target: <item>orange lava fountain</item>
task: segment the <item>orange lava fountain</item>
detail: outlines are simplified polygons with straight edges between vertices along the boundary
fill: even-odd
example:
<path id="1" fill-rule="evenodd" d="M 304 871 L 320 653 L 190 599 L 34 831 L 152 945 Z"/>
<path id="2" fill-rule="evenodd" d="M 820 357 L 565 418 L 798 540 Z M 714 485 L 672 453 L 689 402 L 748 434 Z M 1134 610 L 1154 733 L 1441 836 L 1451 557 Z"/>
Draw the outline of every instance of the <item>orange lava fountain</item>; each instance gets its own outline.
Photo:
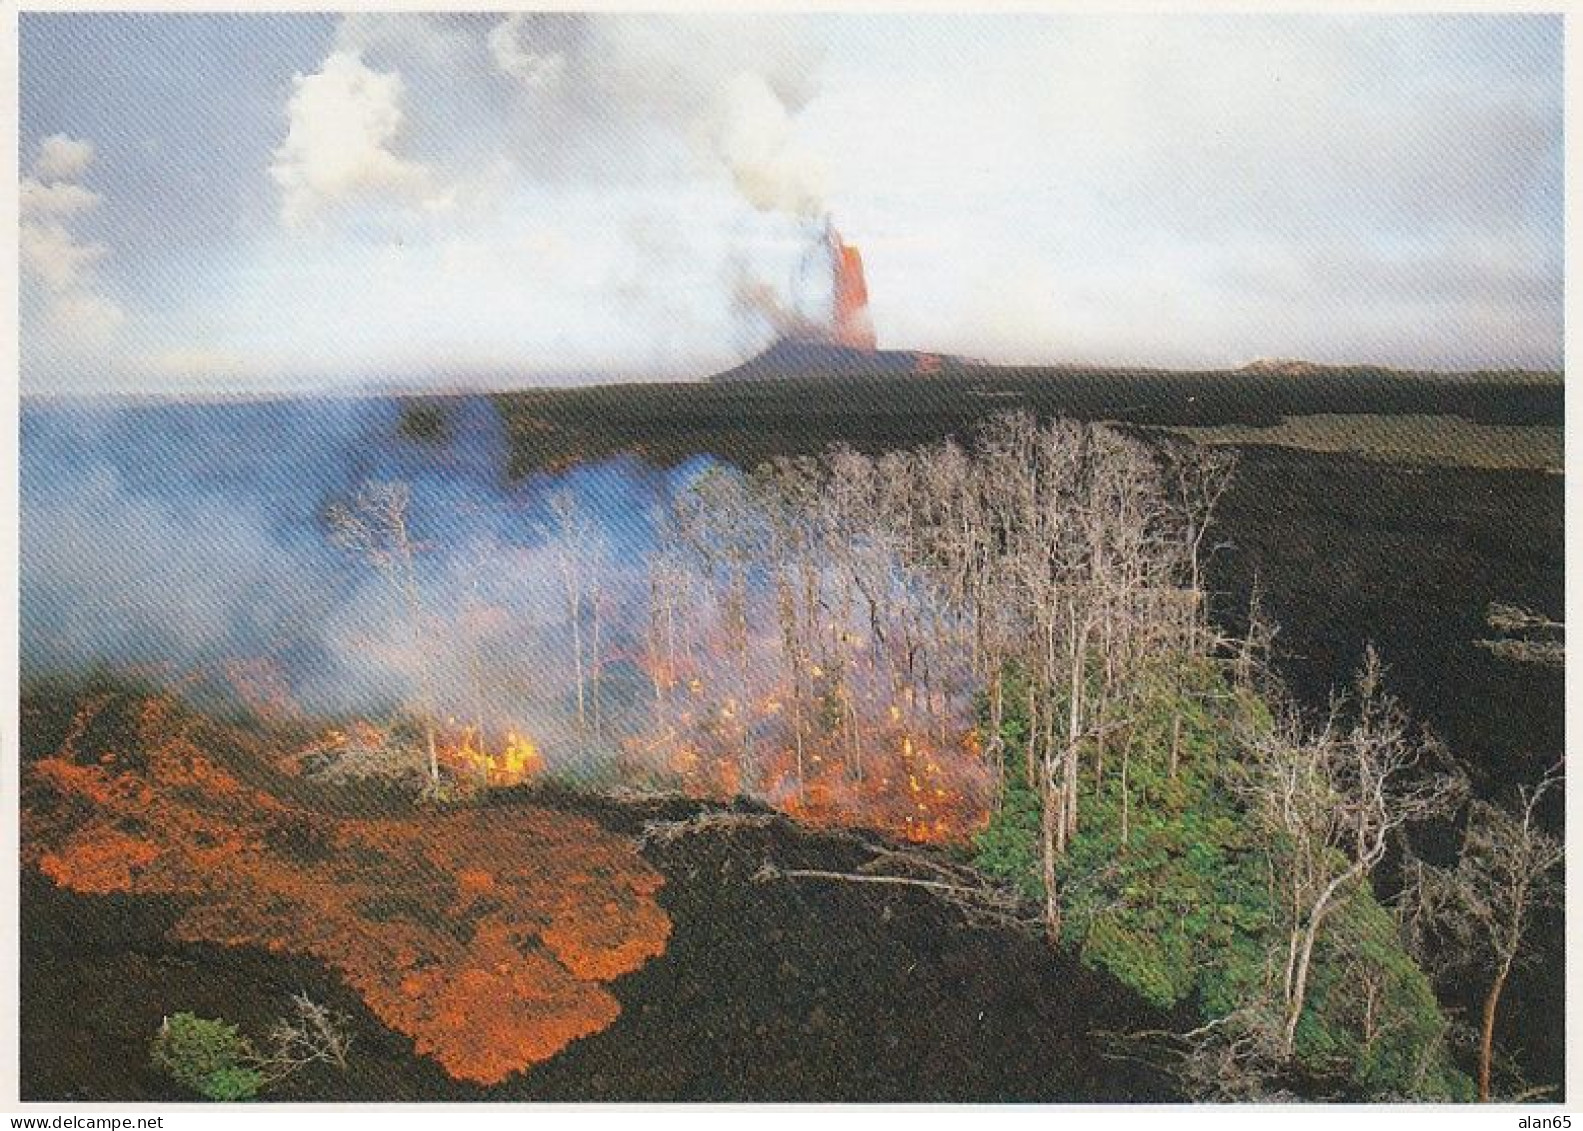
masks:
<path id="1" fill-rule="evenodd" d="M 858 248 L 844 242 L 832 223 L 826 229 L 832 260 L 834 290 L 833 337 L 836 344 L 866 351 L 876 350 L 877 340 L 868 307 L 869 296 L 862 256 Z"/>

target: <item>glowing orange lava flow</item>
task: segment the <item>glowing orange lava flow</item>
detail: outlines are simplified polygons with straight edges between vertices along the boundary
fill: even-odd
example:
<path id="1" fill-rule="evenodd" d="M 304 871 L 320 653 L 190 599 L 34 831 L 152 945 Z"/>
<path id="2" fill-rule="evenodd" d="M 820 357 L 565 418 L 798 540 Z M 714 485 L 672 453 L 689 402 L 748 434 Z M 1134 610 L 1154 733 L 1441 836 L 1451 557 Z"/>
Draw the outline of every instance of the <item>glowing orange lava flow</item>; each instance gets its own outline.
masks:
<path id="1" fill-rule="evenodd" d="M 629 841 L 580 816 L 520 804 L 343 821 L 282 799 L 222 769 L 209 750 L 266 760 L 243 736 L 185 712 L 166 698 L 139 700 L 120 744 L 84 749 L 86 725 L 74 725 L 59 752 L 34 764 L 26 780 L 23 860 L 63 887 L 94 894 L 118 892 L 175 897 L 187 905 L 172 931 L 179 939 L 310 955 L 336 970 L 386 1025 L 413 1038 L 418 1053 L 433 1057 L 456 1079 L 489 1085 L 550 1057 L 573 1040 L 602 1030 L 619 1014 L 619 1003 L 603 985 L 664 952 L 672 924 L 653 896 L 663 881 Z"/>
<path id="2" fill-rule="evenodd" d="M 805 754 L 803 772 L 799 778 L 793 757 L 778 757 L 770 794 L 781 809 L 805 822 L 823 826 L 861 826 L 877 829 L 916 843 L 964 841 L 988 823 L 987 778 L 979 766 L 976 755 L 942 758 L 931 752 L 926 740 L 904 734 L 886 736 L 889 747 L 874 751 L 873 764 L 862 778 L 856 778 L 839 762 L 832 764 L 825 754 Z"/>

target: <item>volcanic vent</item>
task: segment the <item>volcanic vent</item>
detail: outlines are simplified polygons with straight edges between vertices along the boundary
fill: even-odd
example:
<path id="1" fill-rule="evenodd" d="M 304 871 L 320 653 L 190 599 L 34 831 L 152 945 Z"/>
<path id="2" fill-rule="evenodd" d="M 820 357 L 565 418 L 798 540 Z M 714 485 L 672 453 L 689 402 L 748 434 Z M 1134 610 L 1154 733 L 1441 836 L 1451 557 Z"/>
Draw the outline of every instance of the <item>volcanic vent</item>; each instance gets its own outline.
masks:
<path id="1" fill-rule="evenodd" d="M 933 375 L 958 366 L 957 360 L 930 353 L 879 349 L 869 306 L 869 291 L 861 250 L 844 239 L 831 216 L 826 214 L 820 231 L 811 243 L 791 287 L 791 303 L 785 303 L 775 289 L 762 283 L 741 283 L 737 295 L 743 306 L 776 329 L 777 338 L 766 350 L 733 369 L 715 375 L 709 380 L 716 384 L 816 377 L 849 378 L 880 375 Z"/>

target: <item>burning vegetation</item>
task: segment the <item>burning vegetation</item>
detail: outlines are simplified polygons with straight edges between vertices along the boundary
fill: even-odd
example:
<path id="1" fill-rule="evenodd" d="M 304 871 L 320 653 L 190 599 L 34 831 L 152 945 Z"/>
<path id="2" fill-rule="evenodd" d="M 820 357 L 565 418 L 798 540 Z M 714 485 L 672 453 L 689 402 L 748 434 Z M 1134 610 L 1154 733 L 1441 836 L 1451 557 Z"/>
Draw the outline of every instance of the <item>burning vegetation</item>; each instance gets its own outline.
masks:
<path id="1" fill-rule="evenodd" d="M 1188 645 L 1202 630 L 1196 564 L 1210 506 L 1224 479 L 1224 462 L 1200 449 L 1175 448 L 1160 457 L 1112 430 L 1013 416 L 987 427 L 972 452 L 952 443 L 874 458 L 841 448 L 820 459 L 780 460 L 747 477 L 711 471 L 675 500 L 652 560 L 645 663 L 653 697 L 648 726 L 625 743 L 634 770 L 673 770 L 694 792 L 756 795 L 808 820 L 873 826 L 913 841 L 962 841 L 984 825 L 1002 789 L 1007 672 L 1038 674 L 1023 682 L 1033 728 L 1024 772 L 1054 789 L 1077 774 L 1070 760 L 1093 733 L 1117 728 L 1107 690 L 1134 655 Z M 1069 709 L 1067 674 L 1094 654 L 1110 657 L 1090 702 Z"/>

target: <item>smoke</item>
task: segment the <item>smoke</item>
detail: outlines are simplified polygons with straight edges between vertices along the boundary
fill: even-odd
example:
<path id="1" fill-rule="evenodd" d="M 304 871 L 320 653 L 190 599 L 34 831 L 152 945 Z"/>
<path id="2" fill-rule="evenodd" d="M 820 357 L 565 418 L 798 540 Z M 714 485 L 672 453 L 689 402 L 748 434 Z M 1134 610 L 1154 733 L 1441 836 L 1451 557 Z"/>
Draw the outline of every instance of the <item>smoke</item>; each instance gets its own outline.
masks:
<path id="1" fill-rule="evenodd" d="M 829 335 L 829 324 L 817 320 L 804 310 L 794 305 L 777 288 L 761 279 L 755 278 L 746 267 L 740 267 L 733 290 L 736 307 L 744 320 L 758 320 L 772 329 L 777 339 L 822 340 Z"/>
<path id="2" fill-rule="evenodd" d="M 242 680 L 279 687 L 298 711 L 379 716 L 416 706 L 421 674 L 427 678 L 438 715 L 528 732 L 562 771 L 586 770 L 573 740 L 575 685 L 562 567 L 570 552 L 592 585 L 603 624 L 606 692 L 615 712 L 635 674 L 621 656 L 635 653 L 643 618 L 653 514 L 702 464 L 664 472 L 625 459 L 512 485 L 504 480 L 504 437 L 492 406 L 484 399 L 458 399 L 412 413 L 383 400 L 267 401 L 216 405 L 28 404 L 22 415 L 21 510 L 21 668 L 24 681 L 106 667 L 224 701 L 250 695 Z M 403 602 L 372 564 L 331 546 L 324 514 L 369 481 L 407 484 L 420 603 L 419 650 Z M 547 504 L 553 492 L 567 492 L 587 524 L 573 547 Z"/>
<path id="3" fill-rule="evenodd" d="M 336 222 L 362 245 L 327 257 L 316 251 L 314 289 L 358 295 L 367 317 L 351 317 L 359 356 L 387 369 L 411 365 L 385 342 L 400 341 L 410 353 L 432 354 L 438 344 L 464 368 L 675 373 L 725 364 L 791 325 L 828 321 L 817 295 L 806 297 L 805 258 L 823 239 L 825 168 L 802 129 L 802 114 L 818 94 L 822 55 L 799 21 L 758 16 L 687 19 L 558 13 L 462 17 L 350 16 L 315 74 L 298 75 L 289 107 L 290 130 L 273 155 L 282 224 L 289 230 L 310 219 Z M 307 249 L 295 244 L 256 277 L 284 281 L 300 271 Z M 291 300 L 272 291 L 255 305 L 277 309 Z"/>
<path id="4" fill-rule="evenodd" d="M 795 143 L 789 112 L 761 75 L 744 72 L 733 77 L 721 93 L 715 145 L 720 156 L 730 171 L 739 192 L 756 208 L 816 219 L 823 213 L 822 171 L 814 160 Z"/>
<path id="5" fill-rule="evenodd" d="M 609 174 L 613 158 L 623 163 L 638 157 L 680 171 L 722 169 L 743 199 L 758 210 L 809 219 L 823 213 L 823 172 L 818 157 L 800 141 L 797 116 L 817 94 L 822 51 L 795 21 L 758 16 L 687 19 L 590 15 L 542 15 L 508 18 L 492 35 L 509 39 L 533 59 L 527 96 L 536 112 L 534 126 L 540 137 L 562 139 L 573 152 L 572 168 Z M 520 73 L 524 64 L 518 55 L 502 65 L 509 72 Z M 618 153 L 608 152 L 606 142 L 617 138 L 629 144 Z M 649 141 L 631 146 L 636 131 Z"/>
<path id="6" fill-rule="evenodd" d="M 980 815 L 986 767 L 967 738 L 975 687 L 965 636 L 949 634 L 932 583 L 899 553 L 877 508 L 845 494 L 813 502 L 817 480 L 766 486 L 701 457 L 665 471 L 626 458 L 509 483 L 504 432 L 488 399 L 452 398 L 425 402 L 387 400 L 28 404 L 22 418 L 21 674 L 25 685 L 54 676 L 75 677 L 102 669 L 176 691 L 201 708 L 253 712 L 345 734 L 429 732 L 453 767 L 520 750 L 564 778 L 676 783 L 727 796 L 743 790 L 815 820 L 863 820 L 917 839 L 959 835 Z M 849 489 L 874 470 L 855 455 L 831 474 Z"/>

